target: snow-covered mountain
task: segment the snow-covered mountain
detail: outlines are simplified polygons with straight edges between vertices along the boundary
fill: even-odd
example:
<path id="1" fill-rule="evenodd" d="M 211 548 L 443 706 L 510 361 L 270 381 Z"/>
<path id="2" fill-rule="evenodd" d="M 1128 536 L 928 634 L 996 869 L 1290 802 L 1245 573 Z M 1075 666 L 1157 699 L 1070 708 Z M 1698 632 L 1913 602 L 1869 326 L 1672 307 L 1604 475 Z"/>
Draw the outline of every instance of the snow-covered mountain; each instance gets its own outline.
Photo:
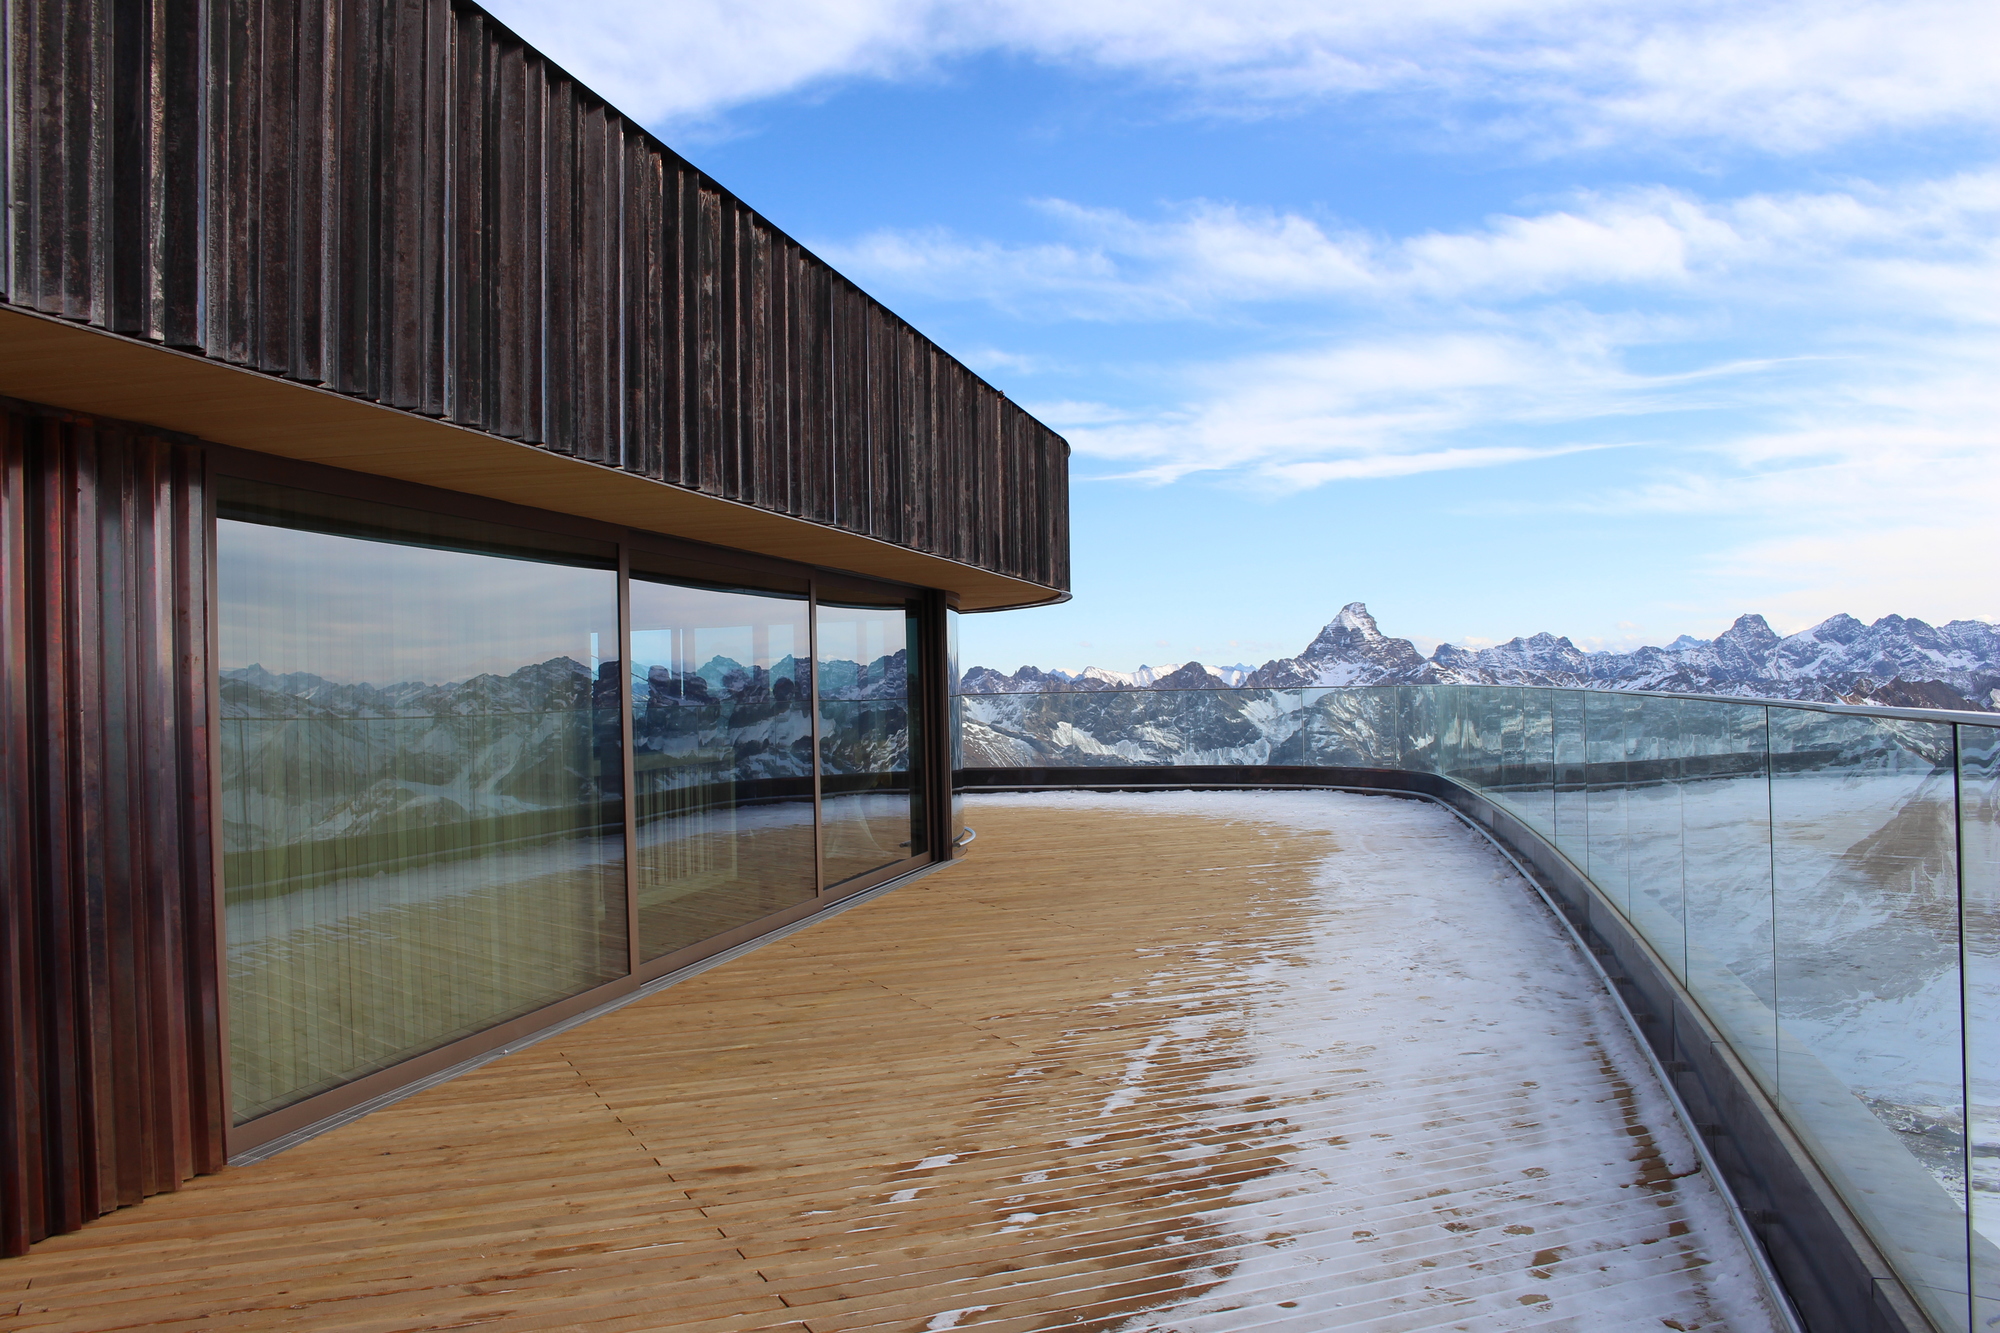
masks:
<path id="1" fill-rule="evenodd" d="M 1255 669 L 1246 664 L 1211 668 L 1198 663 L 1155 665 L 1142 665 L 1133 672 L 1117 672 L 1091 666 L 1074 673 L 1058 669 L 1047 670 L 1025 665 L 1009 676 L 987 667 L 973 666 L 961 676 L 961 693 L 1088 692 L 1118 689 L 1234 688 L 1245 684 Z"/>
<path id="2" fill-rule="evenodd" d="M 1270 661 L 1253 671 L 1239 667 L 1216 670 L 1195 662 L 1125 674 L 1092 669 L 1074 674 L 1023 667 L 1011 676 L 978 666 L 965 674 L 961 690 L 968 694 L 1072 692 L 1118 689 L 1286 688 L 1404 683 L 1482 683 L 1695 693 L 1993 711 L 2000 708 L 2000 626 L 1965 619 L 1938 626 L 1892 614 L 1868 625 L 1844 613 L 1791 636 L 1779 636 L 1760 615 L 1746 614 L 1711 641 L 1683 635 L 1664 647 L 1643 647 L 1631 652 L 1582 652 L 1567 638 L 1545 632 L 1477 650 L 1443 644 L 1427 659 L 1409 640 L 1385 636 L 1362 602 L 1348 603 L 1298 656 Z"/>

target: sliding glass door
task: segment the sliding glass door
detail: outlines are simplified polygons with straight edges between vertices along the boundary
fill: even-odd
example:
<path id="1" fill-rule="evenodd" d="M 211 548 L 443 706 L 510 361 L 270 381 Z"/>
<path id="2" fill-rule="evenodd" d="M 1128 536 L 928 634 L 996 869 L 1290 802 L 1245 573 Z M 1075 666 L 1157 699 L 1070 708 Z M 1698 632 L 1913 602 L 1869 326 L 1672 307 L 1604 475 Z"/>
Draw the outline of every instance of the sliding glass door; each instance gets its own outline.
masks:
<path id="1" fill-rule="evenodd" d="M 822 590 L 817 607 L 817 648 L 824 883 L 830 888 L 928 853 L 923 792 L 923 741 L 919 708 L 920 618 L 915 603 L 843 590 Z"/>
<path id="2" fill-rule="evenodd" d="M 641 959 L 648 962 L 814 898 L 816 887 L 808 598 L 805 592 L 701 585 L 635 569 L 630 580 L 636 895 Z"/>
<path id="3" fill-rule="evenodd" d="M 221 797 L 233 1099 L 239 1124 L 619 977 L 628 971 L 616 548 L 261 484 L 223 481 L 218 524 Z"/>

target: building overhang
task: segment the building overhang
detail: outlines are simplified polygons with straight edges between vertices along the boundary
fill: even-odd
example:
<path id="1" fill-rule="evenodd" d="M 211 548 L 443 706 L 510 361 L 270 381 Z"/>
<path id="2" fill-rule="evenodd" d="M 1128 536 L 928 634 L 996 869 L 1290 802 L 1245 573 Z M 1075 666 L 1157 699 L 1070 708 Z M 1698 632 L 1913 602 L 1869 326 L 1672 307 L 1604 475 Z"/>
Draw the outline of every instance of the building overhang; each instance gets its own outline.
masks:
<path id="1" fill-rule="evenodd" d="M 948 592 L 965 612 L 1022 607 L 1068 600 L 1065 592 L 833 527 L 702 493 L 406 411 L 36 313 L 0 307 L 0 394 L 81 413 L 141 423 L 224 445 L 381 476 Z"/>

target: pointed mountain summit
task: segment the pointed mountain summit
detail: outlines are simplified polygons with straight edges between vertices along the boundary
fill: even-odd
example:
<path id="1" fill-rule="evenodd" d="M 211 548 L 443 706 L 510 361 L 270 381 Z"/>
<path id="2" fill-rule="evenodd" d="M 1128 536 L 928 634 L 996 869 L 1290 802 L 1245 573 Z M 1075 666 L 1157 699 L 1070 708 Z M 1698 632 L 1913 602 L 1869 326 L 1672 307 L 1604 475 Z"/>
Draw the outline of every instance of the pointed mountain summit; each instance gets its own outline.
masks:
<path id="1" fill-rule="evenodd" d="M 1384 636 L 1363 602 L 1347 603 L 1296 658 L 1271 660 L 1244 680 L 1247 687 L 1284 687 L 1362 685 L 1414 678 L 1425 671 L 1428 663 L 1409 640 Z"/>

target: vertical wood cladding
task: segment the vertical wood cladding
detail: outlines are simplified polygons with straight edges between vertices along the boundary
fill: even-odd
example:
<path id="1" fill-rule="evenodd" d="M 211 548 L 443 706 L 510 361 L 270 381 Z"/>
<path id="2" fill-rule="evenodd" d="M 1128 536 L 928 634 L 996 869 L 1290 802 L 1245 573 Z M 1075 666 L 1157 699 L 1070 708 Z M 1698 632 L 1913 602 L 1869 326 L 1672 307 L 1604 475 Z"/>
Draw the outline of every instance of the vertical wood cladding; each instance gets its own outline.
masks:
<path id="1" fill-rule="evenodd" d="M 0 911 L 0 1253 L 22 1253 L 30 1243 L 219 1167 L 224 1153 L 214 922 L 209 893 L 207 542 L 202 458 L 194 448 L 70 417 L 19 410 L 0 400 L 0 780 L 0 863 L 6 888 Z"/>
<path id="2" fill-rule="evenodd" d="M 1058 437 L 476 8 L 449 0 L 0 0 L 9 102 L 0 135 L 7 209 L 0 300 L 467 426 L 1054 587 L 1067 587 L 1066 447 Z"/>

